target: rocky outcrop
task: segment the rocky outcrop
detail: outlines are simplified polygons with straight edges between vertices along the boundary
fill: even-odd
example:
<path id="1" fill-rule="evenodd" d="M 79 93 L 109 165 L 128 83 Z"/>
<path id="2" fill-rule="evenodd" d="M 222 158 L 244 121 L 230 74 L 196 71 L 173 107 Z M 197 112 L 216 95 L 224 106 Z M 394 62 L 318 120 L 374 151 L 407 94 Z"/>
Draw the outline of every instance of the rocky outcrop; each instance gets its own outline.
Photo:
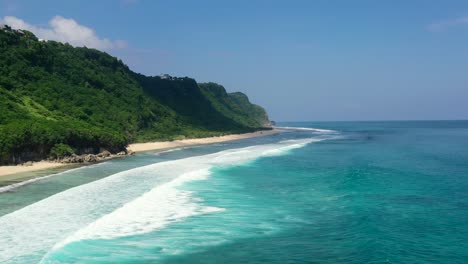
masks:
<path id="1" fill-rule="evenodd" d="M 88 154 L 84 156 L 84 161 L 87 162 L 96 162 L 97 160 L 97 156 L 92 154 Z"/>
<path id="2" fill-rule="evenodd" d="M 112 154 L 108 151 L 106 150 L 98 154 L 97 155 L 98 158 L 106 158 L 111 156 Z"/>
<path id="3" fill-rule="evenodd" d="M 106 150 L 105 150 L 100 153 L 96 154 L 88 154 L 78 155 L 74 154 L 71 156 L 65 157 L 61 159 L 54 160 L 55 162 L 64 163 L 90 163 L 97 162 L 114 158 L 127 156 L 128 155 L 134 155 L 134 151 L 122 151 L 115 154 L 113 154 Z"/>
<path id="4" fill-rule="evenodd" d="M 63 163 L 82 163 L 84 160 L 83 156 L 79 155 L 73 155 L 71 156 L 62 158 L 62 159 L 57 160 L 58 162 Z"/>

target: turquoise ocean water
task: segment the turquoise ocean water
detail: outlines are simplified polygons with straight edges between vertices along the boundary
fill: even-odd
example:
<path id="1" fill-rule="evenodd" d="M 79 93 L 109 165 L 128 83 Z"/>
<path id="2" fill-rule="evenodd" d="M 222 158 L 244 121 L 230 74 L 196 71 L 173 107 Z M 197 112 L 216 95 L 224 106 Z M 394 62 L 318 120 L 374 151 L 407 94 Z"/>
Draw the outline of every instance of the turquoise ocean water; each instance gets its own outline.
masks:
<path id="1" fill-rule="evenodd" d="M 147 152 L 131 157 L 60 172 L 36 174 L 29 182 L 0 186 L 0 263 L 464 263 L 468 262 L 468 121 L 421 121 L 417 122 L 362 122 L 282 123 L 282 127 L 294 127 L 275 135 L 201 147 L 195 147 L 164 152 Z"/>

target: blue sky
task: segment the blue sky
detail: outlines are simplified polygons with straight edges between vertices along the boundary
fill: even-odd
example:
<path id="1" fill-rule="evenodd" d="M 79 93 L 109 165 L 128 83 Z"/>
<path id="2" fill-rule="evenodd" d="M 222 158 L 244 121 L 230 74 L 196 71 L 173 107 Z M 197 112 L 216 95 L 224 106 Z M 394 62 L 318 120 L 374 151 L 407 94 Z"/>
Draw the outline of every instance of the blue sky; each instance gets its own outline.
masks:
<path id="1" fill-rule="evenodd" d="M 155 1 L 135 0 L 97 1 L 26 1 L 0 0 L 0 19 L 27 27 L 51 39 L 55 38 L 79 46 L 84 45 L 99 48 L 119 57 L 135 71 L 150 75 L 165 73 L 177 76 L 190 76 L 201 82 L 212 81 L 222 84 L 230 91 L 241 91 L 247 93 L 252 101 L 266 107 L 272 119 L 284 121 L 313 120 L 391 120 L 414 119 L 468 119 L 468 1 L 396 1 L 385 0 L 353 1 L 202 1 Z"/>

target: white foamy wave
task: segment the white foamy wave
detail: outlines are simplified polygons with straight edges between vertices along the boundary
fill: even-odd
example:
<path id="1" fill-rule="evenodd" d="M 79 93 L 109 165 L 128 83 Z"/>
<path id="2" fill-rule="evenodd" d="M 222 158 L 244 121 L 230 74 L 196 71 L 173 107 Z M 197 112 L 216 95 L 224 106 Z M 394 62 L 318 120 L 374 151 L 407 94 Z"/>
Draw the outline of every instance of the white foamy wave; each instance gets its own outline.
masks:
<path id="1" fill-rule="evenodd" d="M 10 184 L 6 186 L 0 187 L 0 193 L 11 191 L 20 187 L 51 178 L 53 177 L 66 175 L 75 172 L 75 171 L 84 170 L 97 167 L 100 166 L 104 166 L 107 164 L 103 162 L 93 164 L 85 165 L 78 165 L 80 166 L 72 169 L 68 169 L 65 171 L 45 176 L 33 178 L 29 179 L 30 180 L 23 181 L 16 183 Z"/>
<path id="2" fill-rule="evenodd" d="M 188 172 L 169 182 L 156 187 L 148 192 L 111 213 L 106 215 L 87 226 L 58 244 L 53 248 L 57 249 L 71 242 L 88 239 L 111 239 L 117 237 L 136 235 L 153 231 L 162 228 L 171 223 L 178 221 L 187 217 L 201 214 L 224 211 L 224 208 L 202 206 L 192 196 L 191 192 L 180 190 L 176 188 L 186 182 L 198 180 L 205 180 L 210 174 L 209 168 L 214 166 L 227 164 L 232 165 L 241 163 L 253 158 L 261 156 L 281 155 L 292 149 L 299 148 L 309 143 L 318 141 L 321 139 L 303 139 L 301 140 L 294 140 L 294 144 L 288 144 L 279 147 L 277 146 L 273 147 L 266 145 L 262 147 L 248 147 L 241 149 L 224 151 L 216 154 L 206 156 L 215 156 L 212 160 L 205 164 L 206 168 Z M 257 148 L 265 148 L 264 151 L 259 152 Z"/>
<path id="3" fill-rule="evenodd" d="M 104 216 L 76 233 L 54 247 L 56 249 L 75 241 L 90 239 L 110 239 L 118 237 L 142 234 L 162 228 L 171 223 L 178 221 L 187 217 L 207 213 L 224 211 L 224 208 L 211 207 L 207 207 L 197 202 L 197 199 L 193 197 L 191 192 L 179 190 L 178 188 L 184 183 L 197 180 L 205 180 L 210 174 L 210 168 L 217 166 L 236 165 L 263 156 L 281 155 L 292 149 L 299 148 L 313 142 L 320 141 L 320 139 L 306 139 L 294 140 L 294 144 L 283 143 L 249 147 L 240 149 L 228 150 L 213 154 L 203 156 L 203 161 L 198 157 L 188 159 L 199 159 L 196 162 L 203 168 L 187 172 L 169 182 L 154 188 L 148 192 L 111 213 Z M 160 164 L 150 165 L 157 166 Z"/>
<path id="4" fill-rule="evenodd" d="M 284 142 L 227 150 L 211 154 L 157 163 L 121 172 L 99 180 L 75 187 L 54 195 L 11 213 L 0 217 L 0 245 L 5 245 L 0 248 L 0 262 L 48 251 L 53 248 L 58 249 L 69 243 L 85 239 L 104 239 L 145 233 L 162 228 L 170 224 L 194 215 L 219 212 L 225 209 L 205 205 L 191 192 L 183 190 L 182 185 L 187 182 L 206 179 L 212 167 L 227 166 L 241 164 L 263 156 L 269 156 L 277 149 L 282 154 L 287 153 L 287 149 L 297 148 L 313 142 L 318 139 L 302 139 L 291 142 Z"/>
<path id="5" fill-rule="evenodd" d="M 304 139 L 286 140 L 280 142 L 280 143 L 287 144 L 286 146 L 280 147 L 276 149 L 268 150 L 263 153 L 263 155 L 270 156 L 274 156 L 286 154 L 288 152 L 294 149 L 301 148 L 310 143 L 322 141 L 324 139 L 314 138 L 313 139 L 309 139 L 305 140 Z"/>
<path id="6" fill-rule="evenodd" d="M 49 175 L 41 177 L 38 177 L 12 184 L 2 187 L 0 187 L 0 193 L 7 192 L 22 186 L 30 184 L 36 182 L 40 181 L 53 177 L 58 176 L 75 171 L 82 168 L 75 168 L 66 171 Z"/>
<path id="7" fill-rule="evenodd" d="M 205 207 L 198 203 L 192 198 L 192 192 L 176 189 L 184 183 L 190 181 L 206 179 L 210 173 L 208 169 L 202 169 L 196 171 L 188 172 L 169 182 L 156 187 L 141 196 L 119 208 L 113 212 L 102 217 L 55 246 L 55 248 L 59 248 L 65 244 L 75 241 L 87 239 L 111 239 L 117 237 L 142 234 L 162 228 L 171 223 L 179 221 L 187 217 L 207 213 L 223 211 L 223 208 L 211 207 Z"/>
<path id="8" fill-rule="evenodd" d="M 168 153 L 181 150 L 188 148 L 189 147 L 182 147 L 178 148 L 175 148 L 166 150 L 158 151 L 157 151 L 153 153 L 151 153 L 151 155 L 158 156 L 162 154 Z"/>
<path id="9" fill-rule="evenodd" d="M 323 138 L 311 138 L 307 139 L 295 139 L 283 140 L 278 143 L 287 144 L 286 148 L 287 147 L 290 145 L 295 145 L 299 144 L 299 145 L 303 146 L 310 143 L 315 142 L 316 142 L 324 140 Z"/>
<path id="10" fill-rule="evenodd" d="M 276 127 L 274 128 L 288 130 L 304 131 L 308 131 L 324 133 L 336 133 L 339 131 L 324 129 L 315 128 L 297 127 L 291 127 L 285 126 L 287 127 Z"/>

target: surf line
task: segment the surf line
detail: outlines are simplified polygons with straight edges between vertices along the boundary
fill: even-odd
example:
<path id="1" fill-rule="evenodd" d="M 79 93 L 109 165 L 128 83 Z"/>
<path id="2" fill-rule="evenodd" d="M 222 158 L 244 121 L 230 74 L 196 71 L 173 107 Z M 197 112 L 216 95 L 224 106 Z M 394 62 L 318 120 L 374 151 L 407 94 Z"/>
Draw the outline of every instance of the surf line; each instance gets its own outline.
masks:
<path id="1" fill-rule="evenodd" d="M 206 179 L 210 174 L 209 170 L 213 167 L 227 167 L 244 163 L 262 157 L 268 156 L 285 155 L 291 150 L 323 139 L 311 138 L 301 139 L 254 146 L 237 149 L 230 149 L 211 154 L 157 163 L 117 173 L 102 179 L 68 189 L 6 215 L 0 217 L 0 244 L 9 245 L 0 249 L 0 261 L 19 256 L 27 256 L 34 252 L 43 252 L 52 257 L 54 252 L 65 246 L 77 241 L 98 238 L 115 237 L 130 235 L 135 232 L 149 232 L 194 214 L 200 214 L 218 212 L 225 209 L 206 206 L 193 197 L 193 193 L 179 188 L 181 184 L 189 181 Z M 154 210 L 139 211 L 139 207 L 151 209 L 152 203 L 159 204 L 167 208 L 154 215 Z M 150 229 L 140 229 L 141 223 L 147 223 L 146 219 L 155 223 Z M 125 215 L 125 219 L 112 218 L 112 215 Z M 132 214 L 121 214 L 130 210 Z M 175 211 L 169 210 L 174 206 Z M 61 223 L 56 226 L 52 223 Z M 106 219 L 114 219 L 114 222 Z M 131 227 L 127 231 L 126 226 Z M 166 193 L 170 195 L 165 198 Z"/>

